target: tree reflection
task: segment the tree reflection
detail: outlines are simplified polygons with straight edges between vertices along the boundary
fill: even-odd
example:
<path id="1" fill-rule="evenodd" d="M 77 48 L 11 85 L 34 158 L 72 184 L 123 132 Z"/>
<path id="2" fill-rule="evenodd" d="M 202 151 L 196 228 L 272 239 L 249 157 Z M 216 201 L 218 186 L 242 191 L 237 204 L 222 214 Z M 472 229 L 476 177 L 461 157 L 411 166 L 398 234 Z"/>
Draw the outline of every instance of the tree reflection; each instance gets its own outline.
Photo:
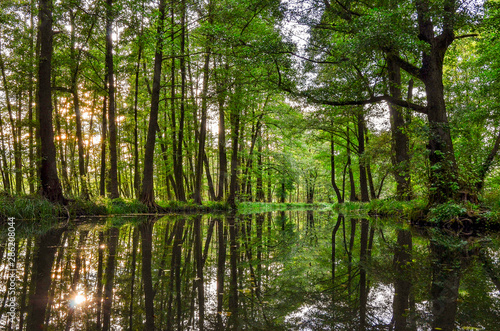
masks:
<path id="1" fill-rule="evenodd" d="M 500 298 L 491 293 L 497 293 L 499 240 L 482 241 L 435 233 L 422 234 L 385 221 L 366 219 L 353 219 L 328 212 L 298 212 L 294 211 L 251 215 L 188 216 L 140 217 L 119 223 L 114 219 L 105 224 L 83 224 L 70 230 L 53 230 L 42 236 L 19 238 L 19 266 L 23 266 L 22 285 L 17 302 L 23 303 L 22 296 L 31 293 L 25 304 L 29 315 L 11 328 L 22 330 L 105 330 L 118 329 L 139 330 L 222 330 L 227 329 L 270 330 L 300 329 L 323 330 L 405 330 L 434 329 L 451 330 L 457 327 L 485 327 L 493 330 L 498 327 Z"/>
<path id="2" fill-rule="evenodd" d="M 55 229 L 47 232 L 47 233 L 36 238 L 34 263 L 33 268 L 32 284 L 33 292 L 30 299 L 30 308 L 27 319 L 28 322 L 27 327 L 28 330 L 44 330 L 46 310 L 49 299 L 49 292 L 52 282 L 52 269 L 55 257 L 56 250 L 59 245 L 63 229 Z"/>

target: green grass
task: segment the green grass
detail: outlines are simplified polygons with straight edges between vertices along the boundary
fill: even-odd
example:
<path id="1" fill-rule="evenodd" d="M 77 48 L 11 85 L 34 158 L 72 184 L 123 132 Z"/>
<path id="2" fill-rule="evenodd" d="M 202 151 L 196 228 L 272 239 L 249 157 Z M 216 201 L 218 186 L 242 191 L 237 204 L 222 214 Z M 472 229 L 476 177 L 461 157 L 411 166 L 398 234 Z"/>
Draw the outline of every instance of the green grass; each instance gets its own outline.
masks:
<path id="1" fill-rule="evenodd" d="M 152 212 L 148 207 L 137 200 L 124 198 L 112 199 L 102 197 L 92 200 L 75 199 L 71 200 L 65 205 L 54 204 L 39 196 L 27 196 L 25 195 L 13 196 L 5 194 L 0 194 L 0 220 L 7 220 L 8 217 L 13 217 L 17 220 L 33 221 L 38 222 L 45 220 L 51 221 L 64 220 L 81 216 L 95 216 L 114 215 L 137 214 L 144 214 Z M 203 205 L 198 205 L 191 201 L 185 202 L 171 201 L 165 202 L 159 201 L 158 204 L 161 208 L 159 213 L 180 212 L 197 212 L 201 213 L 216 212 L 222 212 L 230 210 L 230 206 L 225 202 L 204 202 Z"/>
<path id="2" fill-rule="evenodd" d="M 475 219 L 479 222 L 500 225 L 500 194 L 495 193 L 482 198 L 481 205 L 464 202 L 460 203 L 452 202 L 444 204 L 428 209 L 426 200 L 418 199 L 410 201 L 398 201 L 393 199 L 375 200 L 368 203 L 354 202 L 347 202 L 343 204 L 336 204 L 316 203 L 312 204 L 300 203 L 276 203 L 242 202 L 237 205 L 237 212 L 244 214 L 290 210 L 330 208 L 347 216 L 367 216 L 402 217 L 413 220 L 422 220 L 431 224 L 439 225 L 451 220 L 466 217 Z M 94 200 L 86 200 L 78 199 L 70 200 L 66 206 L 52 204 L 39 196 L 12 196 L 5 194 L 0 194 L 0 220 L 5 220 L 9 217 L 14 217 L 18 220 L 26 220 L 35 223 L 47 222 L 52 223 L 76 218 L 80 216 L 95 216 L 135 214 L 145 214 L 153 212 L 142 203 L 133 199 L 112 199 L 101 197 Z M 214 202 L 208 201 L 199 206 L 191 200 L 186 202 L 170 201 L 158 201 L 159 213 L 217 213 L 231 211 L 230 206 L 225 202 Z"/>
<path id="3" fill-rule="evenodd" d="M 253 202 L 242 202 L 237 205 L 238 212 L 245 214 L 254 213 L 276 211 L 290 210 L 305 209 L 312 209 L 327 208 L 331 206 L 330 204 L 322 203 L 315 203 L 311 204 L 303 203 L 275 203 Z"/>

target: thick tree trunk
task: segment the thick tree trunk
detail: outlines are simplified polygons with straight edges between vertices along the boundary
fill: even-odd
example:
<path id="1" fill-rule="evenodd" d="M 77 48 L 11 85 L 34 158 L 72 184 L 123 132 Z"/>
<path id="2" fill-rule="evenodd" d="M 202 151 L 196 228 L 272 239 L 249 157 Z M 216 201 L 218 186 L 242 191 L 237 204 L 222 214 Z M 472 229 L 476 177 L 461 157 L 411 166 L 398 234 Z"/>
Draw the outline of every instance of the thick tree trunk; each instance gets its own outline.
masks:
<path id="1" fill-rule="evenodd" d="M 393 172 L 397 186 L 396 193 L 398 200 L 407 200 L 411 199 L 410 169 L 409 144 L 408 137 L 406 133 L 406 129 L 407 127 L 403 111 L 400 107 L 390 103 L 389 106 L 391 122 L 392 142 L 392 158 Z M 401 99 L 401 75 L 399 65 L 389 57 L 387 61 L 389 81 L 389 88 L 391 96 L 397 99 Z"/>
<path id="2" fill-rule="evenodd" d="M 157 34 L 157 43 L 155 57 L 154 69 L 153 86 L 151 98 L 151 106 L 148 132 L 145 151 L 142 190 L 140 200 L 145 204 L 149 206 L 154 206 L 154 184 L 153 180 L 154 170 L 154 152 L 156 137 L 156 133 L 158 126 L 158 115 L 161 84 L 161 71 L 163 52 L 162 53 L 163 43 L 163 25 L 164 21 L 166 4 L 164 0 L 160 0 L 159 7 L 159 14 L 160 12 Z"/>
<path id="3" fill-rule="evenodd" d="M 52 283 L 51 272 L 57 248 L 59 244 L 63 230 L 59 229 L 52 229 L 47 233 L 37 238 L 34 253 L 32 282 L 33 286 L 32 292 L 29 303 L 29 310 L 27 318 L 27 330 L 44 330 L 44 323 L 49 295 L 49 291 Z"/>
<path id="4" fill-rule="evenodd" d="M 109 182 L 108 187 L 109 197 L 113 199 L 119 197 L 118 184 L 118 172 L 117 165 L 118 161 L 117 150 L 117 134 L 115 110 L 115 94 L 114 75 L 112 30 L 113 16 L 113 0 L 107 0 L 106 21 L 106 64 L 108 84 L 108 89 L 109 107 L 108 111 L 109 125 L 109 141 L 110 159 Z"/>
<path id="5" fill-rule="evenodd" d="M 52 0 L 40 0 L 39 4 L 40 26 L 39 24 L 40 53 L 38 75 L 38 101 L 39 109 L 38 116 L 41 153 L 41 163 L 40 176 L 43 196 L 53 202 L 64 203 L 65 199 L 62 192 L 61 184 L 58 177 L 56 165 L 56 152 L 52 122 L 52 106 L 51 83 L 51 64 L 53 47 L 52 44 L 53 39 L 52 22 Z"/>
<path id="6" fill-rule="evenodd" d="M 429 139 L 430 183 L 429 204 L 439 204 L 458 197 L 458 170 L 455 158 L 444 98 L 443 75 L 443 63 L 446 51 L 454 39 L 454 21 L 456 13 L 456 0 L 445 1 L 443 5 L 443 21 L 442 32 L 435 37 L 435 27 L 430 15 L 431 9 L 428 0 L 417 0 L 415 4 L 418 16 L 419 39 L 429 44 L 429 50 L 422 52 L 422 67 L 418 73 L 418 78 L 424 81 L 427 101 L 427 116 L 429 124 Z"/>
<path id="7" fill-rule="evenodd" d="M 437 53 L 432 56 L 424 56 L 424 63 L 430 67 L 424 80 L 426 89 L 428 108 L 429 134 L 429 142 L 428 147 L 430 151 L 429 157 L 430 163 L 430 180 L 431 186 L 429 200 L 430 204 L 443 203 L 449 200 L 457 197 L 458 189 L 458 171 L 451 137 L 450 128 L 447 117 L 444 99 L 444 90 L 442 80 L 442 59 Z"/>

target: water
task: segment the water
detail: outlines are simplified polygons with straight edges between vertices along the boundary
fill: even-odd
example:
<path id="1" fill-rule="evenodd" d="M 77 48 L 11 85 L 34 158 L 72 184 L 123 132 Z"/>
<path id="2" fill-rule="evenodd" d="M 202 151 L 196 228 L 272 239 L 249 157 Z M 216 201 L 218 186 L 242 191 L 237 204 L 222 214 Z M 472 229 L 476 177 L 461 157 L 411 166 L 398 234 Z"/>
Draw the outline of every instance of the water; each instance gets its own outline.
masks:
<path id="1" fill-rule="evenodd" d="M 467 238 L 434 230 L 411 228 L 403 220 L 357 219 L 343 217 L 330 212 L 288 211 L 238 216 L 213 216 L 115 217 L 92 222 L 82 222 L 67 229 L 54 229 L 43 235 L 24 234 L 20 228 L 17 234 L 16 314 L 11 327 L 35 330 L 43 324 L 50 330 L 201 330 L 239 329 L 244 330 L 444 330 L 500 330 L 500 239 L 496 233 Z M 0 293 L 2 321 L 6 320 L 10 295 L 7 290 L 8 278 L 6 247 L 2 246 L 2 255 Z"/>

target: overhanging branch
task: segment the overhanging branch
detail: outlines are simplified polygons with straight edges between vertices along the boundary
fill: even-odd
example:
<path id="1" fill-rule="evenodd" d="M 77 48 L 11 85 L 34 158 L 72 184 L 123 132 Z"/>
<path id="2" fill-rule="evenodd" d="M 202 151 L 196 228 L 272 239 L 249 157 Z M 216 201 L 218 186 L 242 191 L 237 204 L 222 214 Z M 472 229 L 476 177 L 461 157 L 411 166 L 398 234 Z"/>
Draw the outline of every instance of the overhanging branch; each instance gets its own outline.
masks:
<path id="1" fill-rule="evenodd" d="M 358 105 L 358 106 L 378 103 L 384 101 L 394 104 L 401 107 L 407 108 L 419 113 L 424 114 L 428 114 L 428 110 L 426 106 L 416 104 L 403 100 L 392 97 L 388 95 L 373 96 L 367 99 L 361 100 L 357 100 L 335 101 L 317 98 L 309 94 L 302 92 L 298 93 L 294 92 L 289 89 L 284 89 L 295 95 L 306 98 L 309 101 L 317 104 L 335 106 L 341 106 Z"/>

